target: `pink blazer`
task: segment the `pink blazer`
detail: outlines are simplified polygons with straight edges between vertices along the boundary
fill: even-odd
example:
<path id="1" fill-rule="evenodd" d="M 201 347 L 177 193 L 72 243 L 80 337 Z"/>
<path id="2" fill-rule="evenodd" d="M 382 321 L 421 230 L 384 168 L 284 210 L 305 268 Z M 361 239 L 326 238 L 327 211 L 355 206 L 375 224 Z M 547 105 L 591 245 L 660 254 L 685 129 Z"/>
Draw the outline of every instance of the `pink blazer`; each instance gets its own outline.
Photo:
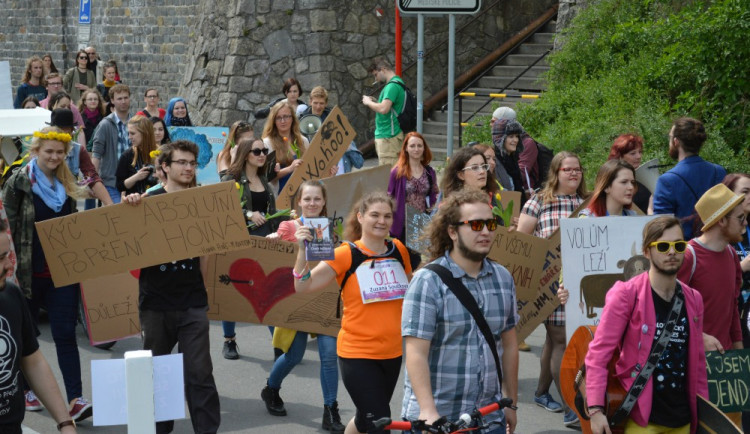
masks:
<path id="1" fill-rule="evenodd" d="M 615 350 L 620 350 L 620 358 L 616 365 L 616 374 L 625 390 L 629 389 L 637 374 L 636 365 L 644 366 L 649 356 L 656 329 L 656 319 L 648 273 L 645 272 L 626 282 L 617 282 L 607 294 L 604 310 L 594 338 L 590 345 L 585 361 L 587 372 L 586 386 L 589 406 L 604 406 L 608 372 L 607 366 Z M 690 399 L 698 394 L 708 398 L 706 361 L 702 338 L 703 322 L 703 301 L 699 292 L 681 283 L 684 296 L 689 326 L 687 390 L 691 412 L 691 432 L 695 433 L 697 425 L 696 399 Z M 639 425 L 645 427 L 648 423 L 652 402 L 653 382 L 650 378 L 629 416 Z"/>

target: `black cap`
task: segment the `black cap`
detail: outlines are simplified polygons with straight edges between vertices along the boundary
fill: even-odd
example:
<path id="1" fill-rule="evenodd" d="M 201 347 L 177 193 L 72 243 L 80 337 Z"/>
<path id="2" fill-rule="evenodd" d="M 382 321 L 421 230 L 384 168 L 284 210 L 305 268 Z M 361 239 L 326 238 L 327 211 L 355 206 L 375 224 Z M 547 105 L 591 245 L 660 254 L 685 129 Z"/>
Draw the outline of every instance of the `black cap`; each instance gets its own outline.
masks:
<path id="1" fill-rule="evenodd" d="M 46 124 L 62 128 L 72 128 L 76 126 L 74 119 L 73 112 L 69 109 L 54 109 L 51 114 L 51 121 Z"/>

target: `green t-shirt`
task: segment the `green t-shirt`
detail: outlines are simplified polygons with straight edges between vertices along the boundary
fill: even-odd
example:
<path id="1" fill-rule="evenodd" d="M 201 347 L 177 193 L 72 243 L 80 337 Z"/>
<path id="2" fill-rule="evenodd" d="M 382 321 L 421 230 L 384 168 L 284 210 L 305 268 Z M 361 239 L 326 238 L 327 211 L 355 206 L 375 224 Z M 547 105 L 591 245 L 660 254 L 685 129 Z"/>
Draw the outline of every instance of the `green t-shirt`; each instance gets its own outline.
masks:
<path id="1" fill-rule="evenodd" d="M 386 99 L 392 101 L 392 109 L 389 113 L 385 114 L 376 113 L 375 120 L 375 138 L 390 138 L 395 136 L 402 132 L 401 128 L 398 122 L 397 116 L 401 111 L 404 103 L 405 93 L 404 89 L 394 81 L 404 83 L 400 77 L 394 76 L 386 85 L 381 92 L 378 101 L 381 102 Z"/>

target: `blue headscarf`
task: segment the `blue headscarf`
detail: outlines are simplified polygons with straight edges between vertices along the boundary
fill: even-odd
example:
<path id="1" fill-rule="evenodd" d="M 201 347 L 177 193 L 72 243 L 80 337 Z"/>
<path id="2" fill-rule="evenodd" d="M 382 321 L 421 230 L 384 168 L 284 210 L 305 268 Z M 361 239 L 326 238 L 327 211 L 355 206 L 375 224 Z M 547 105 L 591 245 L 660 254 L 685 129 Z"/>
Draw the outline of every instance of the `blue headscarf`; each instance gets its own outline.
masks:
<path id="1" fill-rule="evenodd" d="M 166 115 L 164 120 L 167 126 L 193 126 L 189 116 L 188 108 L 187 102 L 181 97 L 175 97 L 170 100 L 167 109 Z M 173 111 L 174 107 L 177 102 L 183 102 L 185 106 L 186 110 L 186 117 L 181 119 L 177 118 L 173 118 Z"/>
<path id="2" fill-rule="evenodd" d="M 65 188 L 55 176 L 52 183 L 37 165 L 37 157 L 34 157 L 29 163 L 29 177 L 31 184 L 32 192 L 41 198 L 45 204 L 55 212 L 60 212 L 67 198 L 67 194 Z M 61 164 L 65 164 L 63 161 Z"/>

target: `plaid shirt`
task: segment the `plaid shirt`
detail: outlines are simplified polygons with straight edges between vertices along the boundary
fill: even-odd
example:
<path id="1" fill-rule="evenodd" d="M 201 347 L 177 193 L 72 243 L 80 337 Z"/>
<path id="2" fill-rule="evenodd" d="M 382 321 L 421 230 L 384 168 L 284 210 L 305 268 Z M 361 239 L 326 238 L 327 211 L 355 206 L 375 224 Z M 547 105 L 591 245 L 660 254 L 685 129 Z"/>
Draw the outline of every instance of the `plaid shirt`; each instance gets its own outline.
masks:
<path id="1" fill-rule="evenodd" d="M 536 194 L 529 199 L 524 206 L 521 212 L 537 219 L 538 221 L 535 229 L 533 235 L 542 238 L 549 238 L 556 229 L 559 228 L 561 218 L 566 218 L 583 202 L 583 198 L 577 195 L 556 195 L 556 200 L 550 203 L 542 203 L 540 194 Z"/>
<path id="2" fill-rule="evenodd" d="M 415 273 L 405 296 L 402 312 L 402 335 L 420 338 L 431 342 L 428 358 L 432 391 L 438 413 L 454 422 L 462 414 L 501 398 L 495 362 L 490 349 L 472 316 L 435 273 L 424 268 Z M 459 278 L 476 300 L 496 338 L 499 357 L 503 353 L 501 333 L 514 328 L 518 320 L 514 282 L 510 273 L 502 266 L 485 258 L 480 273 L 476 279 L 469 276 L 452 260 L 447 253 L 433 262 L 449 269 L 454 277 Z M 418 419 L 419 406 L 412 388 L 409 374 L 407 370 L 401 416 L 409 420 Z M 484 419 L 489 422 L 500 419 L 502 415 L 497 411 Z"/>

